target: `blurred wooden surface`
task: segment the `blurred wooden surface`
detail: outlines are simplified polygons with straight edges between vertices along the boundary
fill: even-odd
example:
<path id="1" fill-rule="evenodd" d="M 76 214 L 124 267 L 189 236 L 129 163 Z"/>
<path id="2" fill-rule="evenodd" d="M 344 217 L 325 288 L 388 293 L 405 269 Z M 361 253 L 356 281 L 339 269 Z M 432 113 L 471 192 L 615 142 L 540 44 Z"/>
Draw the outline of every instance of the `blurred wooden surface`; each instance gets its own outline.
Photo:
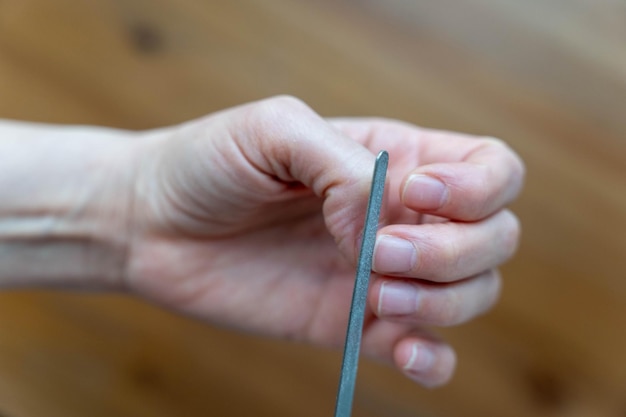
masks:
<path id="1" fill-rule="evenodd" d="M 361 369 L 354 416 L 421 416 L 472 417 L 565 416 L 624 417 L 626 407 L 626 3 L 618 0 L 442 0 L 438 1 L 380 0 L 239 0 L 0 0 L 0 117 L 52 122 L 98 124 L 138 129 L 175 123 L 242 102 L 280 93 L 298 95 L 323 115 L 378 115 L 404 119 L 421 125 L 498 136 L 512 144 L 528 163 L 528 180 L 525 195 L 514 207 L 524 223 L 524 236 L 519 256 L 504 268 L 506 279 L 503 300 L 493 313 L 471 324 L 442 332 L 457 346 L 461 365 L 451 386 L 433 392 L 416 387 L 392 371 L 367 362 Z M 7 417 L 162 416 L 331 416 L 340 360 L 338 353 L 249 337 L 195 323 L 124 297 L 20 292 L 0 294 L 0 415 Z"/>

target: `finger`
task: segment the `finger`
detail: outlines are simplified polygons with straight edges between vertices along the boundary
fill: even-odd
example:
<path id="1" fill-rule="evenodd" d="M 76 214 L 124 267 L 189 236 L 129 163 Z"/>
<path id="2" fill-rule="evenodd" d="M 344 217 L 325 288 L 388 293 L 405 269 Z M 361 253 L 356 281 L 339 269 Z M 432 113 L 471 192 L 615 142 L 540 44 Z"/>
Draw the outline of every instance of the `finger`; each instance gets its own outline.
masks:
<path id="1" fill-rule="evenodd" d="M 363 343 L 363 353 L 372 358 L 393 365 L 412 380 L 426 387 L 433 387 L 442 385 L 449 381 L 456 366 L 456 355 L 450 346 L 431 332 L 381 320 L 375 320 L 364 334 Z"/>
<path id="2" fill-rule="evenodd" d="M 426 387 L 434 388 L 445 384 L 451 379 L 456 365 L 456 356 L 452 348 L 448 345 L 439 341 L 426 339 L 413 336 L 408 336 L 396 344 L 394 351 L 394 361 L 397 367 L 407 376 L 411 379 Z"/>
<path id="3" fill-rule="evenodd" d="M 409 173 L 401 186 L 401 198 L 405 206 L 417 211 L 464 221 L 472 221 L 484 218 L 509 204 L 519 193 L 523 182 L 524 168 L 519 158 L 502 141 L 484 138 L 464 141 L 471 149 L 460 162 L 432 163 L 420 166 Z"/>
<path id="4" fill-rule="evenodd" d="M 449 222 L 418 225 L 390 225 L 379 230 L 375 247 L 373 263 L 373 270 L 382 274 L 402 276 L 440 282 L 448 282 L 474 275 L 502 264 L 512 256 L 516 250 L 520 232 L 519 221 L 509 210 L 504 210 L 480 222 L 470 223 Z"/>
<path id="5" fill-rule="evenodd" d="M 356 242 L 361 230 L 375 156 L 362 145 L 340 133 L 301 101 L 287 96 L 263 101 L 249 105 L 232 113 L 231 133 L 244 157 L 259 171 L 270 179 L 286 183 L 300 182 L 314 191 L 317 196 L 324 198 L 323 210 L 327 227 L 336 240 L 341 250 L 352 259 L 356 259 Z"/>
<path id="6" fill-rule="evenodd" d="M 407 123 L 392 120 L 352 118 L 332 120 L 333 125 L 352 138 L 373 148 L 383 146 L 390 152 L 390 167 L 404 166 L 411 172 L 399 174 L 406 175 L 399 188 L 402 199 L 406 206 L 418 211 L 466 221 L 484 218 L 505 206 L 519 194 L 523 181 L 525 168 L 521 160 L 502 140 L 453 132 L 421 128 Z"/>
<path id="7" fill-rule="evenodd" d="M 476 276 L 452 283 L 444 284 L 435 284 L 423 281 L 405 280 L 383 277 L 373 283 L 368 297 L 368 301 L 372 309 L 379 318 L 412 325 L 449 326 L 461 324 L 476 317 L 492 308 L 499 298 L 501 286 L 501 278 L 498 272 L 492 269 Z"/>

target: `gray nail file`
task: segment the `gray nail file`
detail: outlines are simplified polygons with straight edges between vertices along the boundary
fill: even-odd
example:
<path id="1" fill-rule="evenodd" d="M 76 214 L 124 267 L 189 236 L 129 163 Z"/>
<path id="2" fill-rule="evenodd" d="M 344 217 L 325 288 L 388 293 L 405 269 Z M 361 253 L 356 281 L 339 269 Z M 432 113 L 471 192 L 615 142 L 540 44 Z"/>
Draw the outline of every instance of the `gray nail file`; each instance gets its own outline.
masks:
<path id="1" fill-rule="evenodd" d="M 356 379 L 364 318 L 375 243 L 383 197 L 389 157 L 387 151 L 381 151 L 376 159 L 368 204 L 361 248 L 358 262 L 346 337 L 335 411 L 335 417 L 347 417 L 351 416 Z"/>

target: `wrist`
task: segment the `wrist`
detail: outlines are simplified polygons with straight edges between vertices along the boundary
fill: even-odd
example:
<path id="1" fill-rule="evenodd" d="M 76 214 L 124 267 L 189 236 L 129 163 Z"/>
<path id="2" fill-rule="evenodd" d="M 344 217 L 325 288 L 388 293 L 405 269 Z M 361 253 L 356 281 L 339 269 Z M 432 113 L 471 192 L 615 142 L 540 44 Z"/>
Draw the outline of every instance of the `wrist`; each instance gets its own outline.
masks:
<path id="1" fill-rule="evenodd" d="M 0 130 L 0 287 L 41 286 L 114 289 L 120 287 L 126 259 L 128 235 L 127 220 L 132 202 L 134 141 L 130 132 L 90 127 L 67 127 L 1 122 Z"/>

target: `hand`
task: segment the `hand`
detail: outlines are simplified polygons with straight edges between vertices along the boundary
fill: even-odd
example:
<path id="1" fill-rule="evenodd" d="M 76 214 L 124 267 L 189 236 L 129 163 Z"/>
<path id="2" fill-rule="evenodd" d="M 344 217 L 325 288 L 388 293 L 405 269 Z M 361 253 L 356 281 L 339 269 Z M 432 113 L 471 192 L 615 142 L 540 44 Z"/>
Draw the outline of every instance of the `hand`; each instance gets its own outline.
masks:
<path id="1" fill-rule="evenodd" d="M 446 326 L 464 322 L 491 308 L 498 296 L 501 281 L 495 268 L 514 254 L 519 234 L 518 221 L 504 207 L 518 195 L 523 179 L 523 166 L 518 157 L 499 140 L 422 129 L 395 121 L 360 119 L 324 120 L 296 98 L 274 98 L 221 112 L 186 124 L 149 133 L 139 142 L 134 207 L 129 220 L 131 227 L 125 283 L 133 292 L 168 307 L 219 324 L 252 332 L 327 346 L 343 345 L 358 250 L 375 155 L 379 150 L 386 149 L 390 156 L 383 225 L 378 232 L 373 269 L 377 272 L 371 284 L 363 340 L 363 352 L 373 357 L 393 364 L 411 378 L 427 386 L 439 385 L 450 379 L 456 361 L 452 349 L 423 326 Z"/>

